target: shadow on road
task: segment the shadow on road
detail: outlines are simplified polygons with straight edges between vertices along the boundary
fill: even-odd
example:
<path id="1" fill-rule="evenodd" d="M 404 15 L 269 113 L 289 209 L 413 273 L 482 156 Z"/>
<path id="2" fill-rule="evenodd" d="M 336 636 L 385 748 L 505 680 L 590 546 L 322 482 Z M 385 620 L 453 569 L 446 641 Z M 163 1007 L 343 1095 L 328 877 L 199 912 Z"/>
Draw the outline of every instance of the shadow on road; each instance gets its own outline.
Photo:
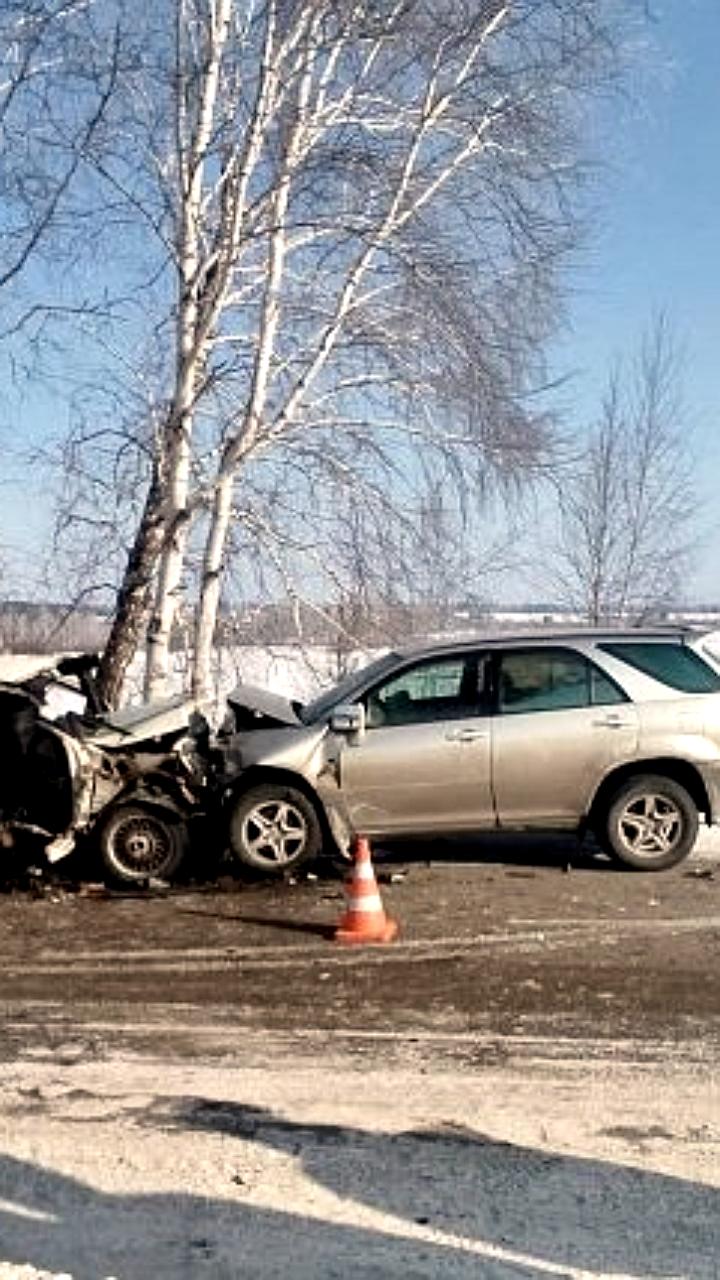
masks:
<path id="1" fill-rule="evenodd" d="M 264 928 L 275 928 L 282 931 L 318 937 L 331 942 L 334 938 L 336 930 L 336 925 L 299 921 L 277 916 L 261 915 L 255 916 L 244 913 L 235 915 L 223 915 L 223 920 L 231 920 L 243 924 L 260 926 Z"/>
<path id="2" fill-rule="evenodd" d="M 720 1247 L 720 1192 L 705 1186 L 612 1163 L 548 1154 L 457 1129 L 379 1133 L 341 1126 L 294 1123 L 261 1108 L 197 1097 L 160 1098 L 137 1117 L 139 1125 L 164 1132 L 217 1134 L 232 1141 L 227 1148 L 228 1198 L 179 1194 L 111 1195 L 36 1165 L 6 1157 L 0 1159 L 0 1259 L 69 1274 L 76 1280 L 164 1280 L 229 1279 L 310 1280 L 333 1276 L 375 1280 L 383 1278 L 497 1280 L 552 1276 L 583 1280 L 604 1276 L 715 1278 Z M 301 1170 L 303 1194 L 296 1198 L 277 1190 L 278 1165 L 257 1159 L 257 1147 L 288 1157 L 296 1190 Z M 254 1204 L 243 1198 L 243 1177 L 230 1177 L 233 1158 L 242 1169 L 249 1161 L 267 1184 L 253 1187 Z M 375 1225 L 361 1220 L 368 1207 L 388 1215 Z M 283 1209 L 262 1207 L 262 1198 L 282 1202 Z M 324 1205 L 319 1187 L 334 1193 Z M 313 1204 L 314 1218 L 302 1213 L 305 1204 Z M 347 1221 L 327 1221 L 331 1213 Z"/>
<path id="3" fill-rule="evenodd" d="M 374 858 L 379 865 L 416 862 L 475 864 L 502 864 L 509 868 L 527 869 L 549 867 L 571 867 L 575 870 L 616 873 L 622 868 L 601 851 L 589 837 L 581 841 L 574 834 L 562 835 L 555 833 L 501 833 L 492 831 L 481 836 L 458 836 L 445 838 L 380 841 L 373 848 Z"/>

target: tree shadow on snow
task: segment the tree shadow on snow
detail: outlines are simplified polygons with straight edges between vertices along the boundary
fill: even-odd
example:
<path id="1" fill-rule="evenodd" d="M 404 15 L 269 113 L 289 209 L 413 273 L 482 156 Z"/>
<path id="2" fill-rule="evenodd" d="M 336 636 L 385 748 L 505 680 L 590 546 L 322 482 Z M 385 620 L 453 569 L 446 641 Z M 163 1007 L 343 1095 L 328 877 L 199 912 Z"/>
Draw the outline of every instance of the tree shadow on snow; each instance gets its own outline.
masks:
<path id="1" fill-rule="evenodd" d="M 0 1260 L 71 1274 L 74 1280 L 149 1280 L 194 1280 L 205 1275 L 217 1280 L 287 1280 L 324 1280 L 328 1278 L 431 1280 L 442 1276 L 489 1280 L 553 1276 L 587 1280 L 609 1274 L 638 1277 L 716 1277 L 720 1243 L 720 1192 L 708 1187 L 607 1162 L 554 1155 L 494 1140 L 457 1128 L 382 1134 L 343 1126 L 294 1123 L 259 1107 L 195 1097 L 158 1099 L 136 1118 L 140 1124 L 159 1130 L 218 1134 L 238 1142 L 227 1146 L 228 1192 L 227 1199 L 185 1194 L 105 1194 L 77 1180 L 11 1157 L 0 1158 Z M 320 1200 L 316 1220 L 294 1211 L 262 1208 L 243 1199 L 242 1177 L 232 1175 L 233 1155 L 240 1169 L 258 1145 L 291 1158 L 308 1178 L 340 1198 L 346 1216 L 358 1215 L 364 1205 L 391 1215 L 378 1228 L 327 1222 Z M 273 1167 L 259 1166 L 272 1194 Z"/>

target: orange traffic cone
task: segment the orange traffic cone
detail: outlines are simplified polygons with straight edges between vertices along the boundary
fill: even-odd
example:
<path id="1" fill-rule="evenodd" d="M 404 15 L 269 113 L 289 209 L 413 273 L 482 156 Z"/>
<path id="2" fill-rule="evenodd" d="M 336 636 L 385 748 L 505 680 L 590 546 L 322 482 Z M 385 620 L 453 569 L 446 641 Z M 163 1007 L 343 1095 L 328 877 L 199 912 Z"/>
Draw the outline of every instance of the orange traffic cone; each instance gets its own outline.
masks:
<path id="1" fill-rule="evenodd" d="M 388 943 L 396 937 L 398 930 L 397 923 L 385 915 L 372 864 L 369 841 L 363 837 L 357 837 L 354 844 L 354 858 L 352 871 L 346 882 L 346 895 L 347 909 L 334 934 L 335 941 L 346 943 Z"/>

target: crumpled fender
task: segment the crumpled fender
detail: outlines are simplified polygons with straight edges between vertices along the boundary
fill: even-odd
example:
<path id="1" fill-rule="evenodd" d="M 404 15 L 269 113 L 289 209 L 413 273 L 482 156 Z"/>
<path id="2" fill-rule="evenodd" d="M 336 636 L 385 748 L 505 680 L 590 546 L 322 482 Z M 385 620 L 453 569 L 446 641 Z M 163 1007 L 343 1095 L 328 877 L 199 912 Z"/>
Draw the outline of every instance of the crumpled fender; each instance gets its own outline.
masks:
<path id="1" fill-rule="evenodd" d="M 68 761 L 72 787 L 73 819 L 67 830 L 54 837 L 45 847 L 45 854 L 50 862 L 55 862 L 72 853 L 76 843 L 76 836 L 88 826 L 94 814 L 95 784 L 98 770 L 102 768 L 102 754 L 96 749 L 66 734 L 58 734 L 62 739 Z"/>
<path id="2" fill-rule="evenodd" d="M 289 775 L 295 774 L 299 779 L 312 787 L 322 806 L 333 838 L 344 856 L 348 856 L 354 832 L 339 784 L 339 758 L 342 751 L 347 748 L 347 742 L 332 732 L 327 724 L 298 727 L 296 734 L 289 733 L 287 728 L 274 728 L 251 730 L 234 735 L 235 750 L 229 750 L 227 759 L 230 766 L 231 784 L 243 784 L 243 776 L 252 770 L 277 769 Z"/>

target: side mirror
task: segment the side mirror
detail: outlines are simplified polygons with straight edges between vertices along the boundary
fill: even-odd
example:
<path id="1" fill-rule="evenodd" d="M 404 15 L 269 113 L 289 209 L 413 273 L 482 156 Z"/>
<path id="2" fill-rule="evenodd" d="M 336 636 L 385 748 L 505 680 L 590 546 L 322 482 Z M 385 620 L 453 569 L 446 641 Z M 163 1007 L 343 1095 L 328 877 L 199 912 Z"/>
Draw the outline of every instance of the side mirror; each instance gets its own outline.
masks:
<path id="1" fill-rule="evenodd" d="M 330 727 L 333 732 L 360 739 L 365 733 L 365 709 L 363 705 L 359 704 L 339 704 L 334 708 L 330 720 Z"/>

